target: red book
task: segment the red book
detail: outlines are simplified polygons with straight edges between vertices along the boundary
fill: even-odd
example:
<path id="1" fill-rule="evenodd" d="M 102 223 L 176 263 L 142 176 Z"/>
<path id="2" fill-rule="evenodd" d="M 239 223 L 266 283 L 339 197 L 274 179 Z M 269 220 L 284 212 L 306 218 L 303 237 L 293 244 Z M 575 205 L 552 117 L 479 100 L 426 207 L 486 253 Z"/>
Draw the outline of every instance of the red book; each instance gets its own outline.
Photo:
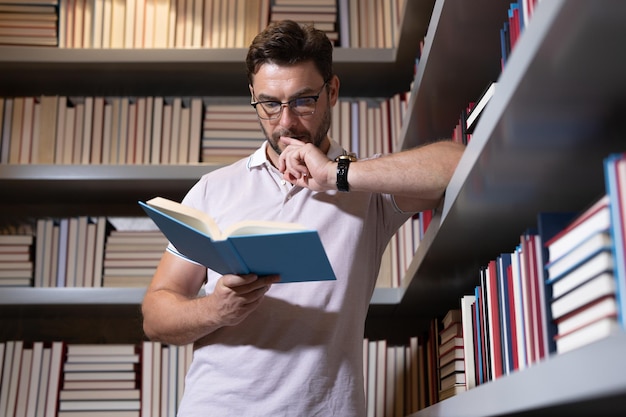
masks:
<path id="1" fill-rule="evenodd" d="M 546 325 L 545 303 L 545 282 L 543 274 L 543 261 L 540 252 L 540 241 L 538 235 L 532 235 L 530 240 L 531 254 L 531 264 L 533 280 L 532 284 L 534 287 L 534 311 L 533 313 L 535 325 L 534 329 L 535 333 L 538 359 L 542 359 L 546 357 L 547 353 L 547 337 L 545 329 Z"/>

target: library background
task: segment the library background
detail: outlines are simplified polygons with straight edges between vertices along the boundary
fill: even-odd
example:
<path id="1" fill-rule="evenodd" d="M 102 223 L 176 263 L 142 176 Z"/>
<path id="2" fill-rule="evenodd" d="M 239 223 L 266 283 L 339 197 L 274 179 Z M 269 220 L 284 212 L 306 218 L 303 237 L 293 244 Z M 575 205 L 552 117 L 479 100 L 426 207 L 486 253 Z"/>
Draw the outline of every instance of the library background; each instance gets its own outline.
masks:
<path id="1" fill-rule="evenodd" d="M 314 23 L 335 42 L 335 70 L 342 82 L 341 99 L 334 110 L 330 135 L 359 156 L 404 149 L 447 137 L 468 145 L 439 210 L 421 213 L 406 223 L 389 244 L 370 306 L 363 343 L 368 417 L 441 416 L 622 415 L 626 405 L 626 376 L 624 359 L 626 315 L 625 217 L 626 209 L 626 142 L 622 115 L 626 107 L 626 52 L 626 3 L 618 0 L 337 0 L 0 0 L 0 416 L 174 416 L 192 348 L 146 341 L 141 329 L 140 302 L 166 241 L 136 203 L 160 195 L 177 201 L 202 174 L 249 154 L 263 140 L 248 101 L 244 62 L 247 44 L 269 21 L 285 18 Z"/>

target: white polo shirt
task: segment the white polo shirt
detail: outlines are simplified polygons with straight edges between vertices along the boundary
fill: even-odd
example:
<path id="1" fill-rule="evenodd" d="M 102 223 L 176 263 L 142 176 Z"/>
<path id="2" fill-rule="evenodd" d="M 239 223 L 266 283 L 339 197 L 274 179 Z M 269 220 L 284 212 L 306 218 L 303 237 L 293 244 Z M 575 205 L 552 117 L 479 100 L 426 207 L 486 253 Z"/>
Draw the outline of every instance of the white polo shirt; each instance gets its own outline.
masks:
<path id="1" fill-rule="evenodd" d="M 317 416 L 362 417 L 365 413 L 362 347 L 365 320 L 385 247 L 397 229 L 409 218 L 412 213 L 402 213 L 389 195 L 363 193 L 317 192 L 290 185 L 267 160 L 265 143 L 252 156 L 203 176 L 184 198 L 184 203 L 206 212 L 216 219 L 222 229 L 237 221 L 252 219 L 295 222 L 318 231 L 338 281 L 274 284 L 259 307 L 239 325 L 221 328 L 198 342 L 185 384 L 185 390 L 178 416 L 255 417 L 305 417 Z M 212 291 L 219 275 L 208 270 L 207 294 Z M 341 147 L 332 140 L 328 156 L 333 159 L 342 153 Z"/>

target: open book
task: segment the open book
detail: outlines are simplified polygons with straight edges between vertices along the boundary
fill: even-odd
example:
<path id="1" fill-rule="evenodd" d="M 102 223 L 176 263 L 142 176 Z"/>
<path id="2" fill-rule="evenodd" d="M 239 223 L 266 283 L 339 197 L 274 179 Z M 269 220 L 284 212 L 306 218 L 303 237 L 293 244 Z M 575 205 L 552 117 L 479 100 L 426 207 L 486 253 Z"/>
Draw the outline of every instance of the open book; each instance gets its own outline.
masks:
<path id="1" fill-rule="evenodd" d="M 282 283 L 289 282 L 332 280 L 336 279 L 333 271 L 317 232 L 292 223 L 265 221 L 245 221 L 234 224 L 226 230 L 221 231 L 213 219 L 204 212 L 161 197 L 156 197 L 144 203 L 140 201 L 140 205 L 178 251 L 184 256 L 221 274 L 239 274 L 254 273 L 259 275 L 280 274 Z"/>

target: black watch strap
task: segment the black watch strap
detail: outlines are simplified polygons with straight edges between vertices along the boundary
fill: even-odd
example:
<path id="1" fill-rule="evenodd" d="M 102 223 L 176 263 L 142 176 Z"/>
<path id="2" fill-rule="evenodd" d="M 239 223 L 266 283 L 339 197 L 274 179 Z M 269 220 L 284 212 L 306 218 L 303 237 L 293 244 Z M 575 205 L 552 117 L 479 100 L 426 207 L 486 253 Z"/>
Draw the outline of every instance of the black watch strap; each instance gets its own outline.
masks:
<path id="1" fill-rule="evenodd" d="M 356 161 L 356 157 L 352 154 L 346 154 L 339 156 L 336 160 L 338 164 L 337 167 L 337 173 L 336 184 L 338 191 L 343 192 L 349 192 L 348 173 L 350 163 Z"/>

